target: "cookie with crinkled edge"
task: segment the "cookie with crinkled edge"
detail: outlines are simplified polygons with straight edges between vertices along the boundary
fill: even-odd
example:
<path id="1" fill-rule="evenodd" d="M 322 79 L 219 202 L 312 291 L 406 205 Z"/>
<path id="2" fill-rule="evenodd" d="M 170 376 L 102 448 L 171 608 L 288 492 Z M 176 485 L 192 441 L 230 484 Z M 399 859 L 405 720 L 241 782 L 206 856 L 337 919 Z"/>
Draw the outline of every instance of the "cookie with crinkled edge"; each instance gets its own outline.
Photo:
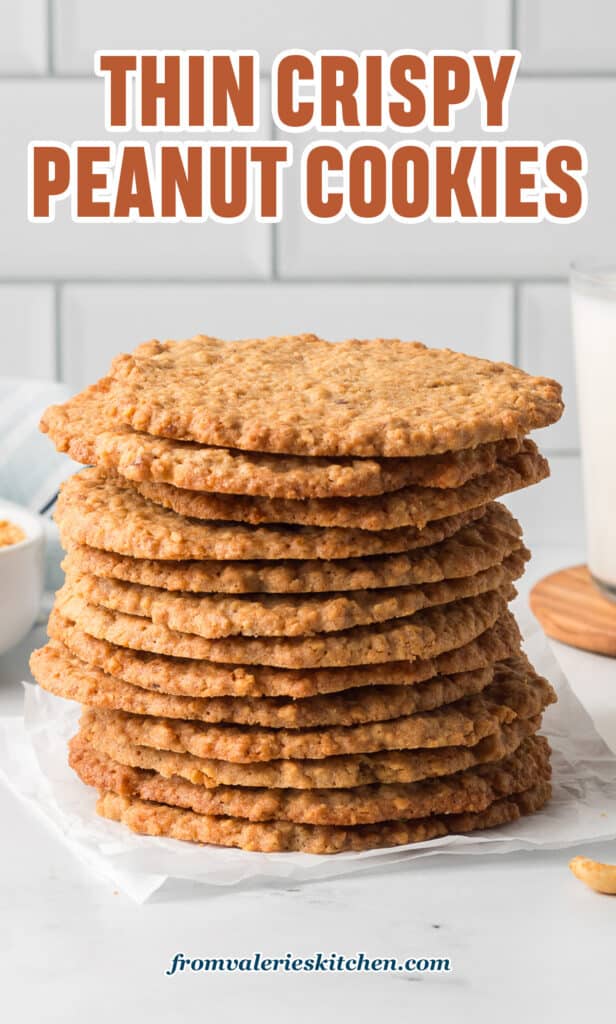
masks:
<path id="1" fill-rule="evenodd" d="M 260 638 L 233 637 L 214 640 L 176 631 L 147 619 L 90 605 L 77 595 L 70 595 L 65 586 L 56 599 L 59 610 L 89 634 L 130 649 L 214 662 L 302 669 L 370 664 L 432 657 L 457 647 L 477 636 L 503 614 L 507 603 L 517 594 L 512 584 L 502 589 L 417 613 L 410 618 L 351 629 L 340 633 L 318 634 L 312 637 Z"/>
<path id="2" fill-rule="evenodd" d="M 448 676 L 440 676 L 412 687 L 381 686 L 347 690 L 343 695 L 329 695 L 297 701 L 277 698 L 201 698 L 155 693 L 119 680 L 80 660 L 58 641 L 51 641 L 43 648 L 32 653 L 30 664 L 34 677 L 43 688 L 57 696 L 89 706 L 133 713 L 214 723 L 227 723 L 280 728 L 300 728 L 340 724 L 347 725 L 390 719 L 436 708 L 482 691 L 493 681 L 494 666 Z"/>
<path id="3" fill-rule="evenodd" d="M 241 560 L 335 559 L 400 552 L 433 544 L 453 534 L 466 523 L 481 516 L 484 510 L 483 505 L 428 524 L 421 530 L 413 526 L 383 531 L 300 526 L 285 524 L 254 526 L 238 523 L 197 521 L 184 517 L 144 499 L 132 485 L 109 479 L 99 469 L 86 469 L 70 478 L 62 486 L 54 515 L 65 549 L 76 543 L 135 557 L 168 560 L 188 559 Z"/>
<path id="4" fill-rule="evenodd" d="M 331 561 L 318 560 L 266 562 L 185 561 L 171 562 L 135 558 L 81 545 L 72 546 L 62 564 L 66 573 L 87 574 L 170 590 L 199 593 L 316 593 L 383 588 L 434 582 L 469 575 L 500 562 L 520 545 L 521 527 L 505 506 L 492 502 L 480 518 L 439 543 L 399 554 Z"/>
<path id="5" fill-rule="evenodd" d="M 355 627 L 410 617 L 420 610 L 498 589 L 522 574 L 529 552 L 523 547 L 506 558 L 504 562 L 467 577 L 405 588 L 306 595 L 191 595 L 87 575 L 66 577 L 65 591 L 80 597 L 88 603 L 123 613 L 148 618 L 155 624 L 177 631 L 212 639 L 236 637 L 261 638 L 309 636 L 348 630 Z"/>
<path id="6" fill-rule="evenodd" d="M 460 451 L 413 459 L 390 459 L 386 460 L 289 456 L 205 446 L 140 433 L 114 421 L 107 408 L 111 378 L 103 378 L 63 404 L 49 407 L 42 416 L 41 430 L 49 435 L 58 450 L 86 465 L 95 465 L 136 482 L 166 483 L 185 489 L 293 499 L 339 497 L 380 494 L 413 484 L 432 487 L 458 487 L 473 477 L 492 470 L 499 459 L 509 457 L 519 451 L 521 438 L 512 438 Z"/>
<path id="7" fill-rule="evenodd" d="M 125 824 L 134 832 L 151 836 L 160 836 L 198 843 L 240 848 L 249 851 L 272 852 L 294 851 L 316 854 L 327 854 L 398 846 L 426 841 L 449 834 L 465 833 L 504 825 L 541 809 L 551 796 L 550 782 L 542 782 L 523 793 L 497 800 L 484 812 L 445 815 L 365 826 L 346 827 L 301 825 L 285 822 L 250 823 L 242 819 L 201 815 L 159 803 L 144 801 L 103 791 L 99 795 L 97 811 L 101 816 Z"/>
<path id="8" fill-rule="evenodd" d="M 112 365 L 112 411 L 120 420 L 150 434 L 250 450 L 314 455 L 419 456 L 472 447 L 481 443 L 520 436 L 556 421 L 563 411 L 560 385 L 549 379 L 529 375 L 515 367 L 420 344 L 389 339 L 330 343 L 311 335 L 226 342 L 202 336 L 179 342 L 152 341 L 139 346 L 131 356 L 118 356 Z"/>
<path id="9" fill-rule="evenodd" d="M 525 659 L 518 657 L 498 666 L 494 680 L 482 693 L 433 710 L 381 722 L 296 730 L 228 725 L 216 726 L 185 720 L 176 720 L 97 709 L 97 713 L 113 724 L 121 738 L 135 745 L 192 754 L 199 757 L 243 763 L 290 758 L 325 758 L 333 755 L 367 753 L 382 750 L 414 749 L 420 747 L 471 746 L 518 717 L 534 717 L 555 700 L 554 691 L 546 680 L 537 675 Z"/>
<path id="10" fill-rule="evenodd" d="M 94 709 L 85 708 L 81 718 L 79 733 L 92 748 L 106 754 L 119 763 L 131 767 L 154 771 L 165 778 L 178 776 L 202 787 L 233 786 L 303 790 L 315 789 L 351 788 L 373 784 L 410 783 L 451 774 L 474 766 L 495 762 L 513 753 L 525 739 L 537 732 L 541 725 L 541 715 L 526 719 L 520 718 L 502 726 L 473 746 L 459 746 L 332 756 L 318 760 L 304 759 L 289 759 L 239 764 L 220 760 L 200 758 L 190 754 L 165 751 L 133 743 L 119 735 L 113 723 L 101 717 Z"/>
<path id="11" fill-rule="evenodd" d="M 316 825 L 353 826 L 392 820 L 408 820 L 438 814 L 454 814 L 485 811 L 495 800 L 525 791 L 532 786 L 550 779 L 549 747 L 545 739 L 536 737 L 524 741 L 515 753 L 497 763 L 468 769 L 454 775 L 409 784 L 373 785 L 350 789 L 316 790 L 244 789 L 237 787 L 200 787 L 178 777 L 164 778 L 153 772 L 125 767 L 91 748 L 78 734 L 69 742 L 69 763 L 84 784 L 130 797 L 157 802 L 207 815 L 235 817 L 255 822 L 282 821 Z"/>
<path id="12" fill-rule="evenodd" d="M 440 675 L 451 675 L 483 669 L 516 653 L 521 645 L 520 631 L 509 612 L 480 635 L 459 648 L 439 655 L 431 659 L 326 669 L 288 670 L 263 666 L 248 667 L 236 665 L 225 665 L 129 650 L 91 636 L 55 609 L 48 622 L 48 634 L 82 661 L 134 686 L 151 691 L 200 698 L 253 697 L 307 699 L 323 694 L 333 694 L 353 688 L 387 685 L 412 686 Z"/>
<path id="13" fill-rule="evenodd" d="M 265 523 L 281 523 L 378 531 L 395 529 L 407 526 L 422 528 L 429 522 L 484 505 L 489 501 L 543 480 L 550 474 L 547 459 L 540 455 L 534 443 L 527 440 L 518 454 L 497 463 L 493 470 L 468 481 L 460 487 L 443 489 L 413 486 L 375 497 L 290 500 L 262 497 L 214 494 L 179 489 L 168 484 L 138 483 L 134 485 L 142 496 L 181 515 L 198 519 L 246 522 L 256 526 Z"/>

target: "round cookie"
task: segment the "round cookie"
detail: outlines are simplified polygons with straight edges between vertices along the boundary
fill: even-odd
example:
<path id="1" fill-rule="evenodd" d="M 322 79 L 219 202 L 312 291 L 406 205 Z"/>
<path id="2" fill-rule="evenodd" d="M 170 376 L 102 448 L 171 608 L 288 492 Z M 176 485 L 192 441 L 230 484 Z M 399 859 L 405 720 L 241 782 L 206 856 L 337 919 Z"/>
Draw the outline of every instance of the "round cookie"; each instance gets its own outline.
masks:
<path id="1" fill-rule="evenodd" d="M 41 419 L 41 430 L 49 435 L 58 450 L 86 465 L 95 465 L 136 482 L 165 483 L 192 490 L 293 499 L 339 497 L 380 494 L 410 485 L 430 487 L 459 487 L 469 479 L 494 469 L 497 461 L 515 454 L 522 444 L 517 437 L 464 450 L 417 458 L 384 460 L 343 458 L 336 459 L 272 454 L 198 445 L 149 435 L 118 423 L 107 409 L 112 378 L 103 378 L 63 404 L 49 407 Z"/>
<path id="2" fill-rule="evenodd" d="M 203 593 L 317 593 L 405 586 L 467 576 L 500 562 L 520 545 L 521 527 L 505 506 L 492 502 L 478 520 L 465 525 L 452 536 L 438 543 L 399 554 L 330 561 L 318 560 L 277 562 L 169 561 L 134 558 L 82 545 L 72 546 L 62 565 L 65 572 L 92 575 L 176 591 Z"/>
<path id="3" fill-rule="evenodd" d="M 515 751 L 527 736 L 532 736 L 541 726 L 541 716 L 517 719 L 500 727 L 473 746 L 458 746 L 331 756 L 323 759 L 289 759 L 239 764 L 136 745 L 119 734 L 112 723 L 92 709 L 85 708 L 81 718 L 79 733 L 91 748 L 107 755 L 120 764 L 154 771 L 166 778 L 177 776 L 204 787 L 233 786 L 304 790 L 313 789 L 351 788 L 373 784 L 409 783 L 450 774 L 478 765 L 495 762 Z"/>
<path id="4" fill-rule="evenodd" d="M 265 665 L 290 669 L 323 668 L 428 658 L 460 646 L 481 633 L 504 613 L 507 602 L 515 596 L 515 588 L 510 584 L 502 589 L 416 613 L 413 617 L 331 634 L 318 634 L 312 637 L 270 638 L 231 637 L 214 640 L 176 631 L 147 619 L 90 605 L 77 595 L 70 594 L 65 587 L 58 594 L 56 601 L 58 609 L 88 634 L 124 647 L 177 657 L 245 665 Z"/>
<path id="5" fill-rule="evenodd" d="M 397 846 L 426 841 L 449 834 L 463 833 L 500 826 L 541 809 L 551 796 L 550 782 L 542 782 L 523 793 L 496 801 L 484 812 L 445 815 L 365 826 L 345 827 L 299 825 L 287 822 L 250 823 L 243 819 L 203 815 L 162 804 L 102 791 L 97 804 L 97 812 L 102 816 L 126 825 L 133 831 L 148 836 L 161 836 L 204 844 L 236 847 L 249 851 L 274 852 L 295 851 L 314 854 L 327 854 Z"/>
<path id="6" fill-rule="evenodd" d="M 527 440 L 518 454 L 497 463 L 494 469 L 455 488 L 407 487 L 378 497 L 337 498 L 294 500 L 205 493 L 180 489 L 164 483 L 136 483 L 135 487 L 144 498 L 186 517 L 214 521 L 245 522 L 255 525 L 273 523 L 380 531 L 412 526 L 422 529 L 427 523 L 485 505 L 489 501 L 541 481 L 549 475 L 548 461 L 539 454 L 533 442 Z"/>
<path id="7" fill-rule="evenodd" d="M 548 682 L 537 675 L 523 658 L 516 658 L 500 665 L 491 684 L 482 693 L 436 709 L 386 721 L 350 726 L 338 726 L 297 730 L 231 726 L 215 726 L 184 720 L 175 720 L 132 714 L 120 711 L 97 711 L 112 723 L 120 737 L 137 746 L 148 746 L 201 757 L 243 763 L 290 758 L 325 758 L 333 755 L 367 753 L 384 750 L 414 749 L 420 747 L 471 746 L 517 717 L 528 718 L 537 716 L 556 697 Z"/>
<path id="8" fill-rule="evenodd" d="M 289 698 L 294 702 L 324 694 L 332 694 L 352 689 L 382 685 L 411 686 L 440 675 L 451 675 L 483 669 L 516 653 L 520 649 L 521 637 L 514 618 L 508 613 L 474 639 L 460 647 L 429 659 L 327 669 L 288 670 L 264 666 L 248 667 L 172 657 L 127 649 L 89 635 L 54 608 L 48 623 L 48 634 L 83 662 L 123 681 L 146 690 L 183 696 L 204 698 L 245 697 Z"/>
<path id="9" fill-rule="evenodd" d="M 482 506 L 427 524 L 424 529 L 409 527 L 378 532 L 359 529 L 307 527 L 280 524 L 255 527 L 248 524 L 198 521 L 182 516 L 144 499 L 131 485 L 107 478 L 99 469 L 86 469 L 63 483 L 54 515 L 64 548 L 68 548 L 77 543 L 134 557 L 168 560 L 201 559 L 243 560 L 336 559 L 401 552 L 433 544 L 456 533 L 464 524 L 483 515 Z"/>
<path id="10" fill-rule="evenodd" d="M 212 724 L 227 723 L 278 728 L 301 728 L 339 724 L 348 725 L 390 719 L 436 708 L 480 692 L 494 680 L 494 666 L 449 676 L 441 676 L 412 687 L 398 686 L 366 687 L 359 690 L 349 690 L 342 695 L 283 701 L 275 698 L 201 698 L 155 693 L 119 680 L 78 659 L 56 641 L 33 653 L 31 660 L 33 674 L 43 688 L 59 697 L 76 701 L 91 707 L 125 711 L 129 713 L 200 721 Z"/>
<path id="11" fill-rule="evenodd" d="M 485 811 L 495 800 L 525 791 L 532 786 L 550 779 L 549 746 L 544 738 L 535 737 L 525 740 L 514 754 L 495 764 L 489 764 L 438 779 L 406 784 L 368 786 L 351 789 L 288 790 L 244 789 L 237 787 L 201 787 L 179 778 L 167 779 L 147 770 L 128 768 L 89 747 L 78 734 L 69 744 L 69 763 L 84 783 L 97 788 L 193 811 L 200 814 L 236 817 L 255 822 L 283 821 L 314 825 L 355 826 L 393 820 L 407 820 L 441 814 L 454 814 Z"/>
<path id="12" fill-rule="evenodd" d="M 333 344 L 309 335 L 228 342 L 201 336 L 182 342 L 152 341 L 139 346 L 131 356 L 118 356 L 112 366 L 112 407 L 119 420 L 150 434 L 242 449 L 308 455 L 419 456 L 472 447 L 478 444 L 518 436 L 556 421 L 562 413 L 561 387 L 553 380 L 529 375 L 512 366 L 400 340 L 348 341 Z"/>
<path id="13" fill-rule="evenodd" d="M 64 589 L 68 595 L 77 595 L 89 604 L 149 619 L 156 625 L 163 625 L 172 630 L 212 639 L 232 637 L 262 638 L 275 637 L 302 637 L 335 632 L 411 616 L 420 610 L 498 589 L 521 575 L 529 554 L 525 548 L 520 548 L 502 562 L 472 576 L 411 587 L 329 594 L 291 595 L 228 595 L 218 594 L 192 595 L 87 575 L 66 577 Z"/>

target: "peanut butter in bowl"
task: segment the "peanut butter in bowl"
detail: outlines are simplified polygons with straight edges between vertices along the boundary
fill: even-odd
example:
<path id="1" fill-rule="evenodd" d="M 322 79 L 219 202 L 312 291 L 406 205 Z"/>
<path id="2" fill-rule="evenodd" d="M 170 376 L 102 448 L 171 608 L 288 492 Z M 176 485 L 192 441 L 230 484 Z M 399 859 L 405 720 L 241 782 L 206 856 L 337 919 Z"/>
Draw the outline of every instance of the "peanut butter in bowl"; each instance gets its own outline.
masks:
<path id="1" fill-rule="evenodd" d="M 6 547 L 20 543 L 26 539 L 26 534 L 23 529 L 14 523 L 7 519 L 0 519 L 0 549 Z"/>

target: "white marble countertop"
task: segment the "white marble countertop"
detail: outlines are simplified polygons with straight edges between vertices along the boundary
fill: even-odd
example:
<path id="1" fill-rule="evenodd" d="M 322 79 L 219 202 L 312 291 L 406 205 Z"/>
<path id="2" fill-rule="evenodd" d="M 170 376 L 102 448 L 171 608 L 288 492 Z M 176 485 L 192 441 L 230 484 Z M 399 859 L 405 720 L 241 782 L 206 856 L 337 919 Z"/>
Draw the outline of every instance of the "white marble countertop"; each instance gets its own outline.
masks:
<path id="1" fill-rule="evenodd" d="M 110 1019 L 157 1022 L 213 1019 L 220 1021 L 314 1022 L 315 1013 L 327 1022 L 343 1015 L 364 1022 L 405 1013 L 405 1019 L 495 1021 L 579 1021 L 595 1008 L 602 1016 L 613 1002 L 612 986 L 616 899 L 596 895 L 574 880 L 567 868 L 570 851 L 471 858 L 464 856 L 433 857 L 359 876 L 286 887 L 215 889 L 188 883 L 171 882 L 140 907 L 88 873 L 46 828 L 0 786 L 0 812 L 3 834 L 0 891 L 0 973 L 5 1017 L 26 1024 L 108 1023 Z M 308 954 L 318 951 L 349 955 L 361 951 L 373 956 L 438 956 L 451 958 L 450 974 L 196 974 L 166 977 L 164 972 L 176 951 L 195 957 Z M 616 663 L 555 644 L 554 649 L 571 683 L 607 742 L 616 750 Z M 20 649 L 0 659 L 0 715 L 21 713 L 20 687 L 29 651 L 44 638 L 39 628 Z M 543 573 L 580 560 L 579 550 L 548 548 L 535 554 L 521 592 Z M 592 846 L 594 857 L 616 861 L 616 843 Z"/>

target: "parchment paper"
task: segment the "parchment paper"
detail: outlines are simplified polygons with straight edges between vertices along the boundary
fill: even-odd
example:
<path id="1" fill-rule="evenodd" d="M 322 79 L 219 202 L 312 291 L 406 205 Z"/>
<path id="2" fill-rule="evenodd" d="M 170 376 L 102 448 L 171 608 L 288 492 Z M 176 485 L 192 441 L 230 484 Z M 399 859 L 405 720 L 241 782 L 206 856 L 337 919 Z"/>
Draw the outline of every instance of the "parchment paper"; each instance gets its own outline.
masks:
<path id="1" fill-rule="evenodd" d="M 51 827 L 82 862 L 138 902 L 143 902 L 170 877 L 181 878 L 216 885 L 233 885 L 247 879 L 291 880 L 295 882 L 346 874 L 407 861 L 436 854 L 503 854 L 515 851 L 559 848 L 582 843 L 616 838 L 616 756 L 609 750 L 571 689 L 541 632 L 530 616 L 525 623 L 526 649 L 537 670 L 548 678 L 558 690 L 559 702 L 546 712 L 543 731 L 548 735 L 554 750 L 554 797 L 541 813 L 495 829 L 466 836 L 449 836 L 428 842 L 390 849 L 322 856 L 295 853 L 262 854 L 134 835 L 125 826 L 99 818 L 93 809 L 97 795 L 79 781 L 67 766 L 66 743 L 77 727 L 80 708 L 25 682 L 24 718 L 0 718 L 0 778 Z"/>

